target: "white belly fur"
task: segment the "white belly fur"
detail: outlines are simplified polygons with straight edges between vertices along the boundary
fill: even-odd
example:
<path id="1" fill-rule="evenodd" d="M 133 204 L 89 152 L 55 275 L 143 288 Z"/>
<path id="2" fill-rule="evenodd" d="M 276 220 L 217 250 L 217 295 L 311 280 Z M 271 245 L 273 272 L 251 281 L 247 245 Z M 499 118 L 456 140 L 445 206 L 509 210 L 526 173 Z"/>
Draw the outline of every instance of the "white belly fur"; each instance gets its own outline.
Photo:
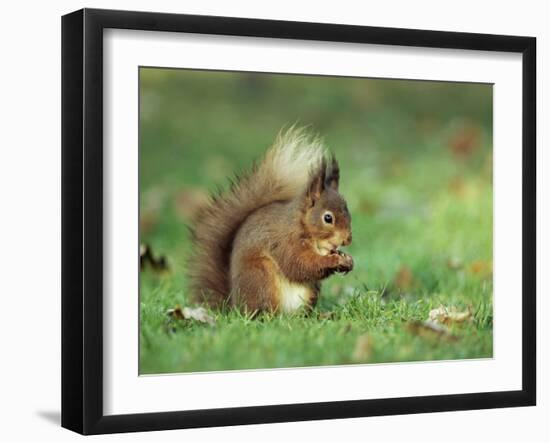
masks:
<path id="1" fill-rule="evenodd" d="M 289 281 L 283 277 L 279 277 L 280 303 L 281 312 L 288 313 L 292 313 L 297 311 L 309 302 L 311 295 L 311 290 L 309 287 Z"/>

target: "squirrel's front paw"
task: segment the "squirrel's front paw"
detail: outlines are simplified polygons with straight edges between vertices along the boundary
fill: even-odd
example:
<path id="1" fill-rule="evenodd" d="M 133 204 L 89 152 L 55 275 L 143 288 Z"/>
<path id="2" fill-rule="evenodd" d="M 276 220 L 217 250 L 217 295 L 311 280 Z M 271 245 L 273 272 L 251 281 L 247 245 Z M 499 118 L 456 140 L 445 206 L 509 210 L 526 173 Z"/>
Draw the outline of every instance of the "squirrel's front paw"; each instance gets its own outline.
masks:
<path id="1" fill-rule="evenodd" d="M 338 257 L 337 262 L 335 269 L 336 272 L 344 273 L 348 273 L 349 272 L 353 269 L 353 265 L 354 265 L 352 256 L 342 252 L 339 251 L 334 254 Z"/>

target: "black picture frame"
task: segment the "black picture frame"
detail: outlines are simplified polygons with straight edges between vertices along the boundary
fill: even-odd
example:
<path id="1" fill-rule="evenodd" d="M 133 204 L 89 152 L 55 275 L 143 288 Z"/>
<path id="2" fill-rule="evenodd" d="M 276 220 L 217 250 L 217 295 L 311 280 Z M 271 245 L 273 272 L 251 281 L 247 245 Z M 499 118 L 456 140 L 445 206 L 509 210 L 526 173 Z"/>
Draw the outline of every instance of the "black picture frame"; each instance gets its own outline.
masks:
<path id="1" fill-rule="evenodd" d="M 83 434 L 93 434 L 310 420 L 524 406 L 536 405 L 536 133 L 536 38 L 526 37 L 402 29 L 174 14 L 84 9 L 63 16 L 62 21 L 62 426 Z M 314 403 L 118 415 L 103 415 L 103 197 L 103 31 L 107 28 L 292 39 L 507 52 L 522 54 L 523 74 L 522 136 L 523 170 L 522 345 L 522 390 L 510 391 Z"/>

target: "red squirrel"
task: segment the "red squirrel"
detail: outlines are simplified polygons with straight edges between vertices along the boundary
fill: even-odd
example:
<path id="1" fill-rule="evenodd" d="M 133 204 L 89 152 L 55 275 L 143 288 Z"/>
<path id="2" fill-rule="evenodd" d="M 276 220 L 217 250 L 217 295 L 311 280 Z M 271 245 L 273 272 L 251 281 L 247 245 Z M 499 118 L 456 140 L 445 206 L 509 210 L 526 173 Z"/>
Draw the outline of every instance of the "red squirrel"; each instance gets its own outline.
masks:
<path id="1" fill-rule="evenodd" d="M 196 301 L 207 302 L 211 307 L 232 306 L 249 313 L 264 311 L 279 313 L 287 313 L 313 308 L 318 300 L 322 280 L 337 272 L 347 273 L 353 269 L 353 258 L 338 249 L 352 242 L 351 217 L 344 198 L 339 192 L 340 171 L 336 157 L 327 155 L 321 142 L 302 129 L 292 129 L 280 134 L 261 161 L 248 172 L 235 179 L 228 191 L 212 196 L 210 202 L 199 211 L 191 224 L 192 254 L 188 264 L 188 276 L 193 297 Z"/>

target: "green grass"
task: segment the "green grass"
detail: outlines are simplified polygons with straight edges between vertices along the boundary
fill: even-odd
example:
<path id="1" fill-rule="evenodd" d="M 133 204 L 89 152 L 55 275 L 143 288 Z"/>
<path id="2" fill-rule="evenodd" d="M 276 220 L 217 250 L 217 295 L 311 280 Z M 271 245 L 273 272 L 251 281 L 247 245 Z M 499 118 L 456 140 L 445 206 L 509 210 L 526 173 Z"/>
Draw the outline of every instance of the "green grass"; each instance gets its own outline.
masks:
<path id="1" fill-rule="evenodd" d="M 141 72 L 140 181 L 141 241 L 150 244 L 155 254 L 165 255 L 171 270 L 161 275 L 145 269 L 140 276 L 140 373 L 159 373 L 492 357 L 492 225 L 491 86 L 396 81 L 248 75 L 148 69 Z M 189 321 L 171 321 L 165 313 L 170 307 L 191 305 L 187 297 L 184 264 L 190 248 L 187 230 L 189 193 L 203 193 L 227 184 L 226 177 L 257 159 L 283 125 L 297 121 L 308 124 L 321 133 L 342 164 L 341 190 L 351 210 L 354 242 L 346 250 L 354 257 L 355 269 L 347 276 L 334 276 L 325 281 L 318 306 L 309 315 L 275 316 L 264 314 L 251 320 L 236 311 L 214 312 L 215 326 Z M 430 310 L 441 305 L 473 310 L 473 321 L 450 327 L 455 341 L 413 334 L 407 325 L 414 320 L 426 320 Z M 460 150 L 460 136 L 470 140 L 465 153 Z"/>

